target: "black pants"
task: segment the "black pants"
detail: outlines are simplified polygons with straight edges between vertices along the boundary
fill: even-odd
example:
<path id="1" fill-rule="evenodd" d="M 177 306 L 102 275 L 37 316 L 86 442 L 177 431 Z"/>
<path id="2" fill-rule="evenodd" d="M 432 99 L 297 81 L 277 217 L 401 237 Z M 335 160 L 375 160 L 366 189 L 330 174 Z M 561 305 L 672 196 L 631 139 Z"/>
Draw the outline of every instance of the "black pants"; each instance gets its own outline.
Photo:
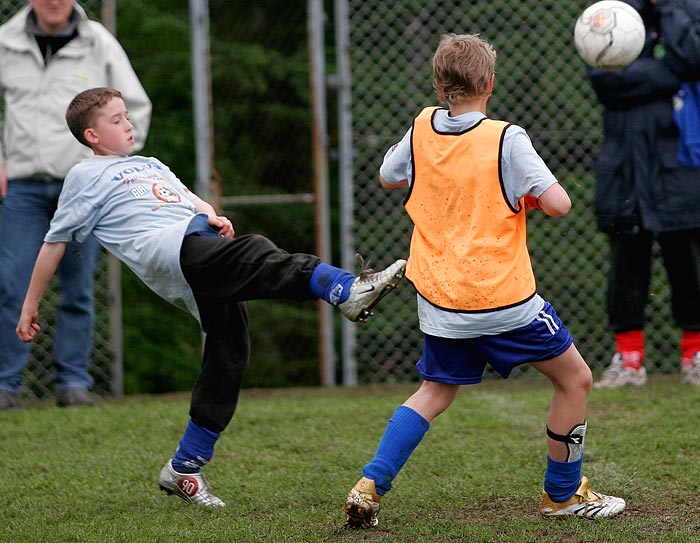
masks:
<path id="1" fill-rule="evenodd" d="M 643 330 L 645 322 L 645 309 L 648 299 L 652 258 L 652 247 L 655 234 L 645 230 L 635 234 L 613 234 L 609 235 L 610 249 L 610 264 L 607 297 L 607 309 L 611 328 L 615 333 L 633 330 Z M 682 329 L 695 331 L 700 330 L 700 229 L 656 233 L 671 290 L 672 315 L 677 325 Z"/>
<path id="2" fill-rule="evenodd" d="M 320 262 L 318 257 L 306 254 L 289 254 L 263 236 L 251 235 L 230 239 L 216 237 L 186 236 L 181 247 L 180 262 L 183 273 L 195 296 L 203 329 L 206 334 L 201 371 L 193 387 L 190 411 L 190 416 L 195 423 L 212 431 L 221 432 L 229 423 L 235 412 L 244 371 L 249 361 L 250 349 L 246 300 L 263 299 L 282 299 L 305 300 L 314 298 L 309 286 L 311 274 Z"/>

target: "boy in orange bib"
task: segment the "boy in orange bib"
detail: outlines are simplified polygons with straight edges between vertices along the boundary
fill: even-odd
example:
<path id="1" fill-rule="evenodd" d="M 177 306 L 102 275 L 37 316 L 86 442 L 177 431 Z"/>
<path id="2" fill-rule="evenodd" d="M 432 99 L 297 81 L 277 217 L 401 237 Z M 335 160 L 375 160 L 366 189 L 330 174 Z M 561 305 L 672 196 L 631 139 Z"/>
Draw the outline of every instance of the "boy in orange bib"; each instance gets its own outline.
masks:
<path id="1" fill-rule="evenodd" d="M 586 403 L 592 384 L 591 371 L 573 344 L 573 339 L 551 305 L 538 295 L 526 242 L 526 209 L 538 209 L 550 216 L 565 216 L 572 205 L 566 192 L 535 151 L 525 131 L 518 126 L 486 118 L 486 106 L 493 88 L 496 54 L 491 45 L 476 35 L 447 35 L 442 38 L 433 59 L 434 85 L 439 101 L 447 103 L 448 108 L 428 107 L 421 111 L 402 140 L 388 151 L 380 170 L 380 181 L 386 189 L 409 187 L 404 205 L 414 225 L 406 276 L 416 289 L 420 326 L 425 338 L 423 353 L 417 366 L 423 380 L 418 390 L 394 411 L 373 459 L 363 469 L 363 476 L 347 496 L 345 508 L 347 526 L 365 528 L 376 525 L 382 496 L 391 489 L 392 482 L 428 430 L 431 421 L 452 403 L 462 385 L 478 384 L 488 363 L 506 379 L 515 366 L 529 364 L 549 378 L 554 388 L 546 429 L 548 454 L 540 512 L 546 516 L 612 517 L 625 509 L 624 499 L 592 492 L 581 473 L 586 429 Z"/>

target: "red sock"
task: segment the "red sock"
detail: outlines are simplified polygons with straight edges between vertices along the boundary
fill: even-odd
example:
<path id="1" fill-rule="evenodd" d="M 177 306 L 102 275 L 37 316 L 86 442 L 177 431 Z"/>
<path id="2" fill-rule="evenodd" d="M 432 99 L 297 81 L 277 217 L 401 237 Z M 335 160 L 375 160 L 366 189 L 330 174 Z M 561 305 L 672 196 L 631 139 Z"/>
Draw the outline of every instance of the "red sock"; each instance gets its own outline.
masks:
<path id="1" fill-rule="evenodd" d="M 700 350 L 700 331 L 682 330 L 682 336 L 680 341 L 681 359 L 683 362 L 688 361 L 688 364 L 692 363 L 693 355 Z"/>
<path id="2" fill-rule="evenodd" d="M 623 360 L 623 366 L 632 368 L 637 370 L 641 368 L 645 356 L 644 349 L 644 332 L 641 330 L 632 330 L 630 331 L 616 333 L 615 337 L 617 348 L 617 352 L 622 354 Z"/>

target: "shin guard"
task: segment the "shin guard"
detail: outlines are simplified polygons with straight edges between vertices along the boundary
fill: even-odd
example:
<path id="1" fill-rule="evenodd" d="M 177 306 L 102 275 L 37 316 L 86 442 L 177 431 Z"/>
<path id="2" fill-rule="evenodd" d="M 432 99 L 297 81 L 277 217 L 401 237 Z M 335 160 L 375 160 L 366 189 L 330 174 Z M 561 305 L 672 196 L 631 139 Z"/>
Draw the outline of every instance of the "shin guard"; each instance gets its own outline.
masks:
<path id="1" fill-rule="evenodd" d="M 548 437 L 556 441 L 566 443 L 568 448 L 567 462 L 572 462 L 577 461 L 582 458 L 584 449 L 584 442 L 587 425 L 585 421 L 573 427 L 568 434 L 564 435 L 557 434 L 553 432 L 547 427 L 546 432 Z"/>

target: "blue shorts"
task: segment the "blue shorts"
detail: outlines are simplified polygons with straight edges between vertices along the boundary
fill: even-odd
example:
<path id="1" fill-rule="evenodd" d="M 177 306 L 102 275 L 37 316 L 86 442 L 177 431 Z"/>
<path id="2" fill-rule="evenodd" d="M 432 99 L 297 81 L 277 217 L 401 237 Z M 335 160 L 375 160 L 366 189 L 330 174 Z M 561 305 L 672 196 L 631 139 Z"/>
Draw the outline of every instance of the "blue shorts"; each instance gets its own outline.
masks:
<path id="1" fill-rule="evenodd" d="M 423 355 L 416 366 L 423 380 L 427 381 L 461 385 L 478 383 L 482 381 L 483 373 L 487 364 L 494 368 L 503 378 L 508 378 L 513 368 L 524 364 L 548 360 L 565 352 L 573 342 L 573 337 L 561 321 L 551 304 L 546 301 L 544 307 L 529 325 L 497 335 L 460 339 L 443 338 L 425 334 Z"/>

